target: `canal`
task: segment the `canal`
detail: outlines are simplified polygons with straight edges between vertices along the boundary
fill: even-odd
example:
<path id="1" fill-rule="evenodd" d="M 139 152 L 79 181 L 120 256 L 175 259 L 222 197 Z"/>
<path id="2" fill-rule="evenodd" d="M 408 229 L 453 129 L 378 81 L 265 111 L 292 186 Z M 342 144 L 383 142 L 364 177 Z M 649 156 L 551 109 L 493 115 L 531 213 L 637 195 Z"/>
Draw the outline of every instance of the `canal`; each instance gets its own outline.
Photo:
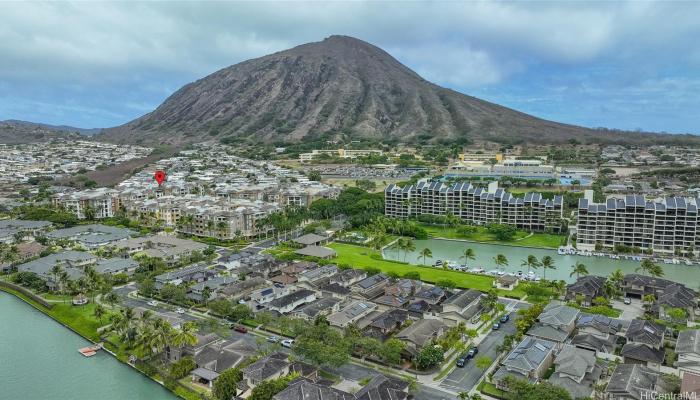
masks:
<path id="1" fill-rule="evenodd" d="M 589 273 L 593 275 L 607 276 L 612 272 L 619 268 L 625 273 L 633 273 L 640 263 L 629 260 L 615 260 L 605 257 L 565 255 L 558 255 L 556 250 L 540 249 L 436 239 L 414 240 L 416 250 L 406 254 L 395 247 L 386 248 L 383 254 L 385 258 L 417 264 L 423 264 L 423 258 L 419 256 L 422 249 L 429 248 L 432 252 L 432 258 L 427 258 L 425 263 L 432 266 L 436 260 L 451 260 L 461 264 L 465 264 L 465 259 L 461 257 L 467 248 L 473 249 L 475 256 L 475 260 L 466 262 L 469 268 L 481 267 L 488 271 L 495 270 L 496 266 L 493 260 L 497 254 L 503 254 L 509 260 L 509 265 L 503 268 L 507 272 L 517 273 L 519 271 L 527 272 L 527 267 L 522 267 L 521 263 L 529 255 L 533 255 L 540 259 L 547 255 L 551 256 L 555 262 L 556 270 L 547 270 L 546 275 L 547 279 L 565 280 L 567 282 L 575 282 L 575 276 L 571 277 L 571 266 L 578 262 L 585 264 Z M 684 284 L 694 290 L 698 290 L 700 283 L 700 266 L 696 265 L 689 266 L 684 264 L 660 264 L 664 269 L 664 278 Z M 540 268 L 534 271 L 541 277 L 544 273 Z"/>
<path id="2" fill-rule="evenodd" d="M 90 343 L 16 297 L 0 291 L 0 359 L 3 367 L 0 379 L 0 398 L 7 399 L 42 400 L 46 399 L 99 400 L 172 400 L 177 398 L 161 386 L 104 352 L 100 352 L 91 358 L 87 358 L 79 354 L 77 350 L 90 344 Z"/>

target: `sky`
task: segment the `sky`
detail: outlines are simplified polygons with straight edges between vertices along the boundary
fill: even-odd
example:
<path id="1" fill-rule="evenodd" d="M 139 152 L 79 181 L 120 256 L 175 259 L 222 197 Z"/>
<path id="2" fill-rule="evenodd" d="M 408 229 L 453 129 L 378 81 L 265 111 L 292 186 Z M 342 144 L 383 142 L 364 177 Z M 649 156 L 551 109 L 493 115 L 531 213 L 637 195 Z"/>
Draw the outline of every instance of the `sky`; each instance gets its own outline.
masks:
<path id="1" fill-rule="evenodd" d="M 348 35 L 376 44 L 427 79 L 443 86 L 547 119 L 590 127 L 700 134 L 700 2 L 505 2 L 381 1 L 315 2 L 131 2 L 4 2 L 0 3 L 0 120 L 15 119 L 85 128 L 115 127 L 151 111 L 178 88 L 226 66 L 336 34 Z"/>

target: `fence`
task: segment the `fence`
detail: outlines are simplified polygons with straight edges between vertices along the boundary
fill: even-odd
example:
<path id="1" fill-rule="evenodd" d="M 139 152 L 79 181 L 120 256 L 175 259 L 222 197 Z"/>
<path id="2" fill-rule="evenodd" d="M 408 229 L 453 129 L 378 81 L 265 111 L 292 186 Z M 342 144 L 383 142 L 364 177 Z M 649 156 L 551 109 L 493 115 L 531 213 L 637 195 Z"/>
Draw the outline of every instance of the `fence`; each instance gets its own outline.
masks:
<path id="1" fill-rule="evenodd" d="M 46 308 L 50 309 L 54 306 L 41 297 L 37 295 L 28 289 L 18 285 L 3 281 L 0 281 L 0 288 L 5 288 L 16 291 L 29 298 L 33 301 L 41 305 Z"/>

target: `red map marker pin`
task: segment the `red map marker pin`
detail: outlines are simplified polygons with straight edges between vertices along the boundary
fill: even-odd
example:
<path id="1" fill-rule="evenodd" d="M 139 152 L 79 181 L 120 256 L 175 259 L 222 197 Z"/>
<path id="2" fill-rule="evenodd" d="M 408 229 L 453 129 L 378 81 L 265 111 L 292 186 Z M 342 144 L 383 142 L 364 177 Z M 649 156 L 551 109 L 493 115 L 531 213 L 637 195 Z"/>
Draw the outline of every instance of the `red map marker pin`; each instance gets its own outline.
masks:
<path id="1" fill-rule="evenodd" d="M 166 177 L 166 173 L 162 170 L 157 170 L 156 172 L 155 170 L 154 178 L 157 182 L 159 186 L 165 181 Z"/>

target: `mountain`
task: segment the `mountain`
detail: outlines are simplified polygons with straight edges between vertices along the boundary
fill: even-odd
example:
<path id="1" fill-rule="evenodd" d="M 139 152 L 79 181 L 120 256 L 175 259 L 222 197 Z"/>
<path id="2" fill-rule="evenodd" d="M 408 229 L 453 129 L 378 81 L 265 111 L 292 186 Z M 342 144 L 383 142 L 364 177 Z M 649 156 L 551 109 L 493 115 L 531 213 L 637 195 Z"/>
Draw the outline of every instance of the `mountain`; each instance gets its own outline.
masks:
<path id="1" fill-rule="evenodd" d="M 575 138 L 581 141 L 656 141 L 669 136 L 590 129 L 541 119 L 439 86 L 427 81 L 379 48 L 360 40 L 344 36 L 332 36 L 320 42 L 310 43 L 225 68 L 183 87 L 170 96 L 154 111 L 124 125 L 104 130 L 101 139 L 118 142 L 143 143 L 166 142 L 174 144 L 215 140 L 230 142 L 245 139 L 272 142 L 291 142 L 323 136 L 350 139 L 366 138 L 378 140 L 422 143 L 438 139 L 449 140 L 479 139 L 505 143 L 529 142 L 534 143 L 556 143 Z"/>
<path id="2" fill-rule="evenodd" d="M 55 139 L 78 139 L 82 137 L 80 133 L 81 129 L 65 126 L 58 126 L 15 120 L 5 120 L 0 122 L 0 143 L 9 144 L 31 143 L 45 141 Z M 95 130 L 94 134 L 100 130 Z"/>

